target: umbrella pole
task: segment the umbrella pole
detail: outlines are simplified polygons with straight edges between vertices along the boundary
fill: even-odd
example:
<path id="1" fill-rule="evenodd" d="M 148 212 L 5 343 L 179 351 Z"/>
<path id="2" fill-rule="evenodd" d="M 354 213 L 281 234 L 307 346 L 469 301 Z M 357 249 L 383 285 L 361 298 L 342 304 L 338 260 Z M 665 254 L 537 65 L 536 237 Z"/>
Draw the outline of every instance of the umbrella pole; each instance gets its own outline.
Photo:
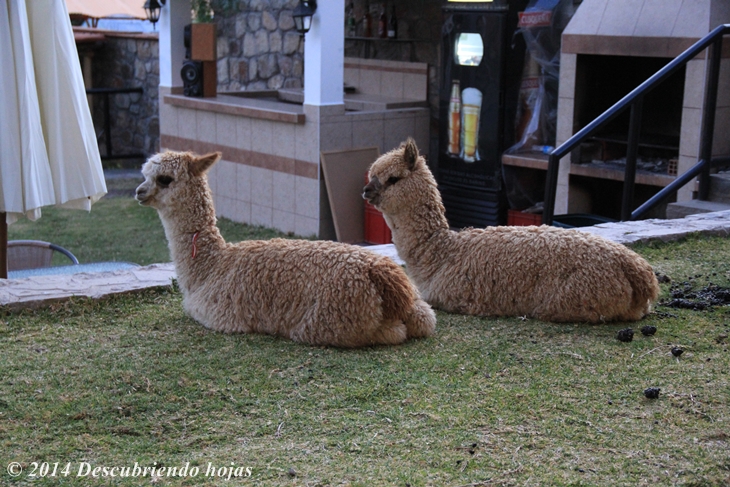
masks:
<path id="1" fill-rule="evenodd" d="M 7 279 L 8 273 L 7 253 L 8 243 L 8 229 L 5 212 L 0 212 L 0 278 Z"/>

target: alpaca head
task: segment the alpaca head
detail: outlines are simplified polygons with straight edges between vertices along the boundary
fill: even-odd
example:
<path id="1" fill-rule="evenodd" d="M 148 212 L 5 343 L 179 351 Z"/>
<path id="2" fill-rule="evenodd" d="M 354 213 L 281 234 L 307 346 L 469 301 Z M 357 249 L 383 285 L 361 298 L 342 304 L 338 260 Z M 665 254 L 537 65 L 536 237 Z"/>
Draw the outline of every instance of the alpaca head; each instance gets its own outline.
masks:
<path id="1" fill-rule="evenodd" d="M 146 180 L 137 187 L 135 197 L 140 204 L 153 207 L 160 211 L 176 206 L 180 200 L 190 200 L 190 183 L 204 183 L 203 176 L 212 165 L 219 160 L 222 155 L 218 152 L 200 156 L 187 152 L 176 152 L 168 151 L 152 156 L 143 166 L 141 171 Z M 183 204 L 196 204 L 191 202 L 183 202 Z"/>
<path id="2" fill-rule="evenodd" d="M 371 166 L 369 172 L 369 182 L 363 189 L 363 198 L 388 216 L 415 206 L 423 199 L 433 198 L 434 193 L 439 198 L 436 183 L 422 156 L 420 156 L 415 142 L 411 137 L 398 147 L 379 157 Z"/>

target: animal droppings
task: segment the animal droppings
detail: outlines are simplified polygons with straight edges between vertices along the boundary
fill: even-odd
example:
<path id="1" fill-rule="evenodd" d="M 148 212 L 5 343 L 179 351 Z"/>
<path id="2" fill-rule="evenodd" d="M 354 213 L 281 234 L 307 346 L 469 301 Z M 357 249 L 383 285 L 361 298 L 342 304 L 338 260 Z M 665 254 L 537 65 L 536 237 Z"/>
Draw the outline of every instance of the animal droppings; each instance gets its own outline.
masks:
<path id="1" fill-rule="evenodd" d="M 630 342 L 633 340 L 634 332 L 631 328 L 627 328 L 619 331 L 617 335 L 617 339 L 622 342 Z"/>
<path id="2" fill-rule="evenodd" d="M 682 348 L 674 346 L 671 350 L 672 355 L 676 357 L 678 357 L 682 355 L 684 351 Z"/>
<path id="3" fill-rule="evenodd" d="M 661 389 L 656 387 L 650 387 L 644 390 L 644 396 L 649 399 L 656 399 L 659 397 L 659 393 Z"/>
<path id="4" fill-rule="evenodd" d="M 670 300 L 661 304 L 669 307 L 687 309 L 698 311 L 704 310 L 716 306 L 730 305 L 730 289 L 721 287 L 710 282 L 706 287 L 695 291 L 690 283 L 685 281 L 681 286 L 677 284 L 672 285 Z"/>
<path id="5" fill-rule="evenodd" d="M 707 303 L 700 301 L 693 301 L 686 299 L 674 299 L 667 303 L 666 306 L 674 308 L 689 309 L 697 311 L 706 309 L 709 305 Z"/>
<path id="6" fill-rule="evenodd" d="M 659 273 L 660 272 L 655 272 L 655 274 L 659 283 L 667 283 L 671 282 L 671 278 L 665 274 Z"/>
<path id="7" fill-rule="evenodd" d="M 652 336 L 656 333 L 657 329 L 655 326 L 647 325 L 646 325 L 641 328 L 641 333 L 645 336 Z"/>

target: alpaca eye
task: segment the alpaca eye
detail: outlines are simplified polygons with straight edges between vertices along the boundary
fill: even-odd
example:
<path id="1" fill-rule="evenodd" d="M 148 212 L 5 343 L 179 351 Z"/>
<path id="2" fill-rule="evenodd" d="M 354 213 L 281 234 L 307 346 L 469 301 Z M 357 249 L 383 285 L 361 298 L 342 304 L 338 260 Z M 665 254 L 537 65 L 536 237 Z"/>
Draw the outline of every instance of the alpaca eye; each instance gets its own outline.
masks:
<path id="1" fill-rule="evenodd" d="M 157 177 L 156 181 L 158 185 L 164 188 L 168 187 L 173 181 L 173 177 L 167 176 L 162 175 L 162 176 Z"/>
<path id="2" fill-rule="evenodd" d="M 387 181 L 388 184 L 391 185 L 395 184 L 403 178 L 392 176 Z"/>

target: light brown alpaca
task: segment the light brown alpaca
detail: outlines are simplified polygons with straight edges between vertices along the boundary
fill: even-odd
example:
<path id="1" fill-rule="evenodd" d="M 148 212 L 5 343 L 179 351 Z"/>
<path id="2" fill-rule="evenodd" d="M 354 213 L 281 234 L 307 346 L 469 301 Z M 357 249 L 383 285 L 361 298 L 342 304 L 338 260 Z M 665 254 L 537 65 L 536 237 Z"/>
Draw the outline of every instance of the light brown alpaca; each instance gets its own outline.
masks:
<path id="1" fill-rule="evenodd" d="M 436 320 L 433 310 L 422 300 L 402 269 L 391 260 L 355 246 L 332 242 L 276 239 L 269 241 L 249 241 L 232 244 L 225 242 L 218 229 L 206 172 L 220 157 L 220 153 L 197 156 L 191 153 L 165 152 L 151 157 L 141 169 L 146 180 L 136 189 L 136 198 L 140 203 L 157 209 L 165 230 L 187 313 L 206 327 L 223 332 L 265 333 L 315 345 L 330 345 L 340 347 L 355 347 L 379 344 L 398 344 L 412 337 L 423 337 L 433 334 Z"/>
<path id="2" fill-rule="evenodd" d="M 407 271 L 426 301 L 435 307 L 457 313 L 500 316 L 527 316 L 549 321 L 599 322 L 615 320 L 628 321 L 641 319 L 649 310 L 659 291 L 657 280 L 649 264 L 637 254 L 624 246 L 587 233 L 547 226 L 515 227 L 491 227 L 484 229 L 467 229 L 457 232 L 450 230 L 436 183 L 413 140 L 409 139 L 399 147 L 381 156 L 370 168 L 370 182 L 364 189 L 363 197 L 383 212 L 399 255 L 405 261 Z"/>

